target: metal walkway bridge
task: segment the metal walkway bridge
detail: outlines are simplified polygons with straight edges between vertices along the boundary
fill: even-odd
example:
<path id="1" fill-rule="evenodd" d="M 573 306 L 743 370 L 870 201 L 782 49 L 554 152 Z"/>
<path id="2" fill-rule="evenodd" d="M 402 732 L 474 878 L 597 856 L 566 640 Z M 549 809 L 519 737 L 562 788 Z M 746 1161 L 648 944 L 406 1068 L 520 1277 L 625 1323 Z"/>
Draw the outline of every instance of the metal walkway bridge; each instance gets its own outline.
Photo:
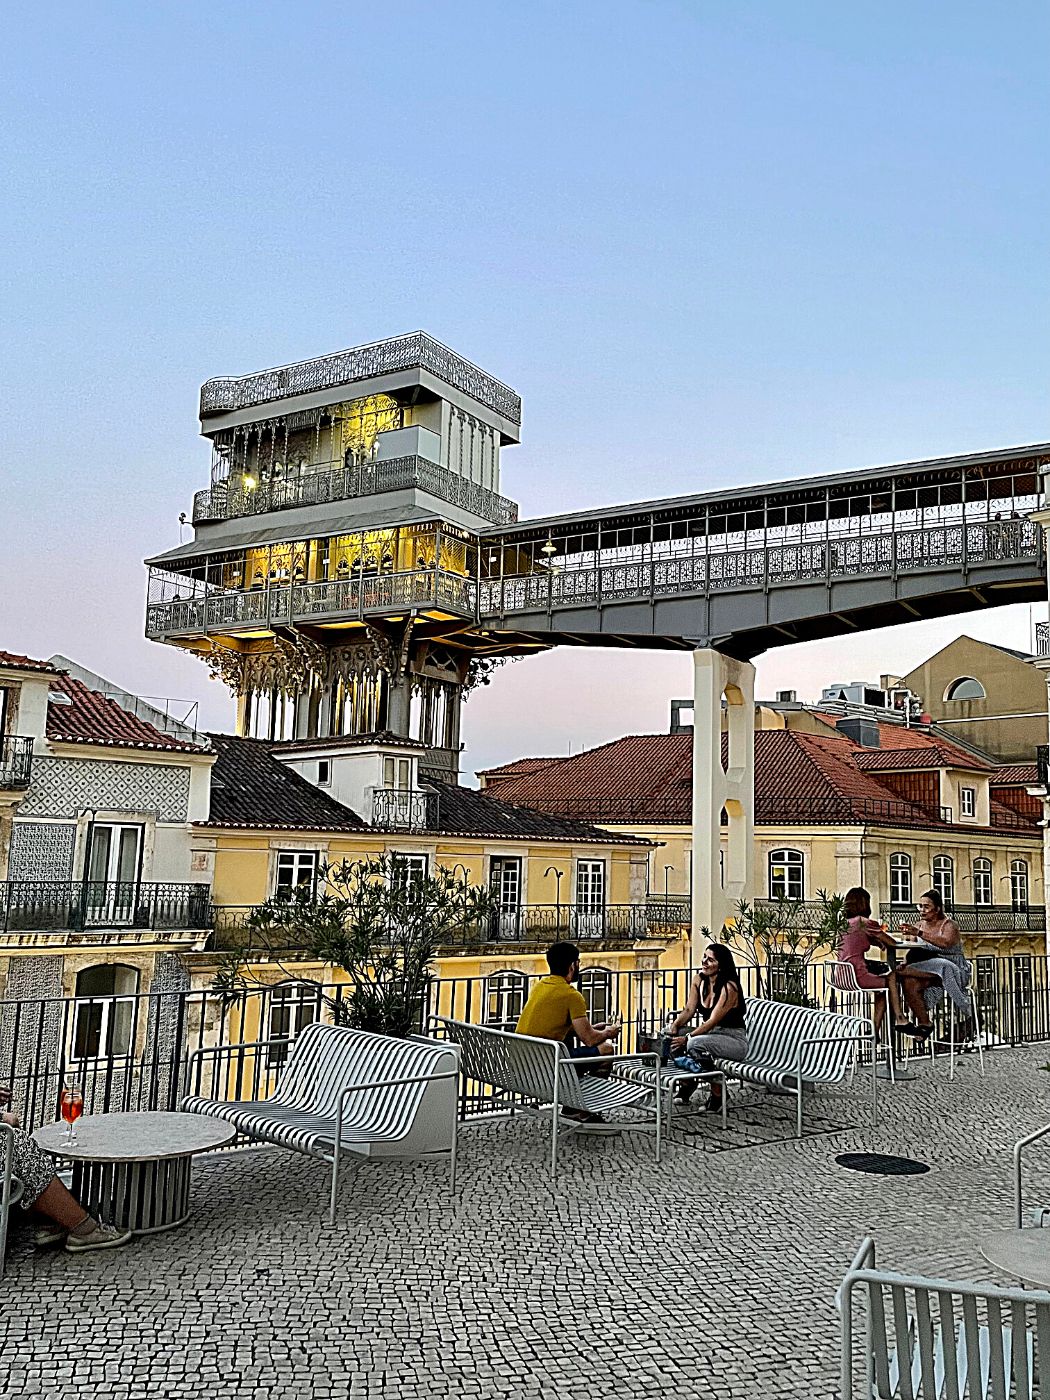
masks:
<path id="1" fill-rule="evenodd" d="M 536 642 L 693 648 L 706 645 L 743 660 L 774 646 L 992 606 L 1047 598 L 1043 532 L 1026 517 L 1044 503 L 1044 473 L 1050 470 L 1050 443 L 979 454 L 948 457 L 862 471 L 613 507 L 522 522 L 490 531 L 479 550 L 475 615 L 483 629 Z"/>

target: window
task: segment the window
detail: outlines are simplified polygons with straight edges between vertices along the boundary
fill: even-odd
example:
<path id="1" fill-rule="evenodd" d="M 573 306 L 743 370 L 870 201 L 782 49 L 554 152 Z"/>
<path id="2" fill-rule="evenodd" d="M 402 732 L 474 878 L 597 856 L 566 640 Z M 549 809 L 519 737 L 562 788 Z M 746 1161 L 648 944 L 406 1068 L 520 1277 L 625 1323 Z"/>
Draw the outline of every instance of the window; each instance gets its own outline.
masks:
<path id="1" fill-rule="evenodd" d="M 993 904 L 992 862 L 988 858 L 976 858 L 973 863 L 973 889 L 975 905 L 984 906 L 989 906 Z"/>
<path id="2" fill-rule="evenodd" d="M 1027 909 L 1029 900 L 1029 879 L 1027 862 L 1019 859 L 1011 862 L 1010 872 L 1011 902 L 1014 909 Z"/>
<path id="3" fill-rule="evenodd" d="M 798 954 L 786 953 L 775 953 L 770 956 L 768 967 L 769 987 L 769 995 L 772 1000 L 783 1001 L 798 1005 L 806 1005 L 806 966 L 804 958 Z"/>
<path id="4" fill-rule="evenodd" d="M 962 818 L 974 818 L 976 814 L 976 788 L 964 786 L 960 788 L 960 810 Z"/>
<path id="5" fill-rule="evenodd" d="M 490 865 L 490 889 L 496 905 L 496 921 L 500 938 L 517 937 L 520 931 L 521 905 L 521 885 L 522 863 L 520 857 L 492 857 Z"/>
<path id="6" fill-rule="evenodd" d="M 289 982 L 275 986 L 271 994 L 267 1039 L 271 1042 L 266 1048 L 267 1067 L 279 1067 L 287 1061 L 290 1044 L 305 1026 L 319 1019 L 321 1004 L 321 989 L 313 982 Z"/>
<path id="7" fill-rule="evenodd" d="M 275 879 L 275 893 L 289 893 L 307 885 L 312 892 L 316 884 L 318 864 L 318 855 L 316 851 L 302 850 L 278 851 Z"/>
<path id="8" fill-rule="evenodd" d="M 394 853 L 392 857 L 392 875 L 395 889 L 405 890 L 411 885 L 426 880 L 428 876 L 428 859 L 427 855 Z"/>
<path id="9" fill-rule="evenodd" d="M 945 692 L 944 699 L 948 701 L 978 700 L 986 698 L 986 691 L 982 684 L 974 677 L 959 677 L 950 683 Z"/>
<path id="10" fill-rule="evenodd" d="M 117 964 L 92 966 L 79 972 L 76 978 L 73 1027 L 72 1060 L 78 1061 L 131 1055 L 134 1037 L 135 1001 L 139 977 L 134 968 Z"/>
<path id="11" fill-rule="evenodd" d="M 387 755 L 384 759 L 384 786 L 390 790 L 406 791 L 410 789 L 410 759 L 396 759 Z"/>
<path id="12" fill-rule="evenodd" d="M 135 918 L 144 827 L 140 824 L 92 823 L 90 830 L 84 890 L 84 920 L 90 924 L 134 924 Z"/>
<path id="13" fill-rule="evenodd" d="M 601 910 L 604 906 L 605 898 L 605 863 L 600 860 L 578 860 L 576 870 L 576 906 L 581 911 Z"/>
<path id="14" fill-rule="evenodd" d="M 610 969 L 599 967 L 592 967 L 581 971 L 577 985 L 579 990 L 587 1002 L 589 1018 L 593 1026 L 607 1023 L 611 1015 L 612 1003 L 612 975 Z"/>
<path id="15" fill-rule="evenodd" d="M 932 882 L 933 888 L 940 893 L 945 907 L 950 910 L 954 904 L 954 863 L 951 857 L 940 855 L 935 857 L 933 861 Z"/>
<path id="16" fill-rule="evenodd" d="M 768 859 L 768 887 L 770 899 L 802 900 L 804 896 L 804 857 L 800 851 L 788 849 L 779 849 L 771 852 Z"/>
<path id="17" fill-rule="evenodd" d="M 529 979 L 525 973 L 517 971 L 505 971 L 487 978 L 485 984 L 485 995 L 487 1014 L 486 1025 L 508 1031 L 514 1031 L 527 997 Z"/>
<path id="18" fill-rule="evenodd" d="M 332 769 L 331 760 L 326 759 L 318 760 L 318 775 L 317 780 L 319 786 L 327 786 L 331 784 Z"/>
<path id="19" fill-rule="evenodd" d="M 895 853 L 890 856 L 889 865 L 889 888 L 891 905 L 911 905 L 913 901 L 912 888 L 912 859 L 907 853 Z"/>

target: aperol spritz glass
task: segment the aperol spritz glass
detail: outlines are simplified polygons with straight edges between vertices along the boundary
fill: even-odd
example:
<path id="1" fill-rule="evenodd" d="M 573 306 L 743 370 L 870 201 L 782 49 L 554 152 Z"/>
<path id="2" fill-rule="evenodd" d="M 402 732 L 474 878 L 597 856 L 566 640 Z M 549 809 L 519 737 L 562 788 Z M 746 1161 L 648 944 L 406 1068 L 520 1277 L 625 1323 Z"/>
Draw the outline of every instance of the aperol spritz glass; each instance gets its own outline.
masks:
<path id="1" fill-rule="evenodd" d="M 60 1097 L 60 1109 L 62 1119 L 67 1123 L 68 1129 L 66 1140 L 67 1145 L 74 1145 L 77 1141 L 75 1126 L 76 1122 L 83 1115 L 83 1094 L 81 1090 L 75 1087 L 67 1085 L 63 1087 Z"/>

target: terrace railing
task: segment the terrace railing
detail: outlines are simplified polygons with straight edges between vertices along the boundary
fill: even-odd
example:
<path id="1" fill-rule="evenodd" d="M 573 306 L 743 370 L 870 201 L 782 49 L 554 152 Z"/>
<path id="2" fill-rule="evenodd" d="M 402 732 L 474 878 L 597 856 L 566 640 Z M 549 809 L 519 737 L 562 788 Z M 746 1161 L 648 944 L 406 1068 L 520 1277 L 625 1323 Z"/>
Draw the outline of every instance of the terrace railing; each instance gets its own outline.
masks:
<path id="1" fill-rule="evenodd" d="M 0 933 L 9 934 L 81 931 L 85 929 L 204 930 L 211 926 L 211 889 L 205 884 L 129 881 L 15 881 L 0 882 Z"/>
<path id="2" fill-rule="evenodd" d="M 0 1083 L 10 1084 L 26 1128 L 56 1120 L 59 1090 L 69 1079 L 84 1088 L 86 1113 L 175 1109 L 185 1086 L 189 1056 L 194 1049 L 254 1040 L 266 1042 L 261 1048 L 235 1054 L 226 1064 L 211 1059 L 204 1068 L 201 1093 L 256 1100 L 271 1092 L 294 1037 L 311 1020 L 336 1020 L 347 986 L 291 977 L 278 984 L 231 991 L 179 991 L 111 997 L 0 1000 Z M 1050 969 L 1046 956 L 977 957 L 976 990 L 988 1047 L 1050 1041 Z M 581 985 L 596 1023 L 619 1013 L 624 1018 L 623 1048 L 634 1050 L 640 1033 L 649 1033 L 684 1005 L 692 973 L 686 968 L 620 972 L 594 965 L 585 968 Z M 513 1029 L 537 973 L 508 968 L 488 976 L 434 980 L 419 1020 L 436 1015 Z M 748 997 L 768 990 L 834 1009 L 835 994 L 821 965 L 794 965 L 766 971 L 744 966 L 741 974 Z M 463 1096 L 465 1113 L 492 1109 L 482 1097 Z"/>
<path id="3" fill-rule="evenodd" d="M 33 741 L 30 737 L 15 735 L 2 735 L 0 739 L 0 790 L 19 790 L 28 788 L 31 780 Z"/>
<path id="4" fill-rule="evenodd" d="M 437 829 L 439 821 L 439 797 L 437 793 L 391 789 L 373 790 L 372 801 L 372 825 L 385 830 L 422 832 Z"/>
<path id="5" fill-rule="evenodd" d="M 998 905 L 953 904 L 949 910 L 950 917 L 957 922 L 963 934 L 988 934 L 1022 932 L 1044 932 L 1046 927 L 1046 911 L 1043 905 Z M 824 908 L 819 901 L 803 901 L 796 905 L 773 900 L 758 899 L 754 901 L 755 908 L 787 911 L 796 910 L 794 926 L 804 931 L 816 927 L 822 919 Z M 916 905 L 910 904 L 882 906 L 880 916 L 889 926 L 892 933 L 898 931 L 901 924 L 915 922 L 917 918 Z"/>

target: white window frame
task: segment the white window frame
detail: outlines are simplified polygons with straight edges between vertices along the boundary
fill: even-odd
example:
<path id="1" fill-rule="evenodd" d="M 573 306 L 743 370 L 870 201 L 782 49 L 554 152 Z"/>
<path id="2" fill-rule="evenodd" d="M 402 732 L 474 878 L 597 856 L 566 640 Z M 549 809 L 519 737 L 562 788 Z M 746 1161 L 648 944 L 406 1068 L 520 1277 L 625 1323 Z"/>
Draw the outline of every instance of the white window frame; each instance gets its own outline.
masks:
<path id="1" fill-rule="evenodd" d="M 139 970 L 127 964 L 115 963 L 111 964 L 94 964 L 79 970 L 74 984 L 73 1013 L 70 1019 L 70 1035 L 68 1058 L 70 1065 L 84 1065 L 116 1060 L 129 1060 L 134 1054 L 136 1035 L 136 1014 L 140 975 Z M 129 973 L 134 982 L 134 991 L 92 994 L 79 994 L 76 989 L 82 975 L 102 967 L 114 974 L 114 981 L 119 973 Z M 98 1049 L 96 1054 L 77 1055 L 77 1044 L 83 1017 L 91 1015 L 94 1010 L 99 1011 Z M 127 1048 L 113 1049 L 114 1035 L 126 1026 Z M 126 1006 L 127 1023 L 118 1022 L 116 1018 Z M 90 1027 L 85 1027 L 85 1035 L 91 1035 Z"/>
<path id="2" fill-rule="evenodd" d="M 769 852 L 767 863 L 767 887 L 769 900 L 777 900 L 782 896 L 792 902 L 804 900 L 805 894 L 805 857 L 803 852 L 793 848 L 779 848 Z M 792 893 L 792 889 L 797 886 L 797 893 Z M 775 874 L 774 867 L 780 867 Z M 783 887 L 775 889 L 775 884 Z"/>
<path id="3" fill-rule="evenodd" d="M 506 969 L 485 978 L 484 990 L 486 1015 L 485 1026 L 511 1031 L 514 1030 L 528 997 L 530 979 L 527 973 L 516 969 Z"/>
<path id="4" fill-rule="evenodd" d="M 960 817 L 965 818 L 975 818 L 977 813 L 977 791 L 975 787 L 969 786 L 960 786 Z"/>
<path id="5" fill-rule="evenodd" d="M 974 858 L 972 872 L 974 906 L 988 907 L 994 905 L 993 874 L 993 868 L 992 861 L 985 857 Z"/>
<path id="6" fill-rule="evenodd" d="M 292 893 L 308 882 L 312 893 L 316 891 L 320 854 L 316 849 L 287 848 L 278 850 L 275 857 L 274 868 L 274 894 Z M 282 872 L 291 870 L 293 877 L 290 881 L 281 882 Z"/>
<path id="7" fill-rule="evenodd" d="M 910 906 L 913 902 L 913 864 L 911 856 L 903 851 L 890 854 L 889 863 L 889 890 L 891 906 Z"/>
<path id="8" fill-rule="evenodd" d="M 395 886 L 403 888 L 409 884 L 429 878 L 429 855 L 425 853 L 411 852 L 391 852 L 391 870 Z"/>
<path id="9" fill-rule="evenodd" d="M 331 785 L 332 777 L 332 761 L 329 759 L 318 759 L 318 771 L 317 778 L 318 786 L 326 787 Z"/>
<path id="10" fill-rule="evenodd" d="M 272 986 L 267 1014 L 267 1033 L 266 1062 L 268 1068 L 280 1067 L 286 1062 L 291 1045 L 303 1027 L 321 1019 L 321 993 L 319 985 L 309 980 L 290 980 Z M 275 1033 L 275 1018 L 278 1013 L 286 1013 L 288 1020 L 288 1033 Z"/>
<path id="11" fill-rule="evenodd" d="M 932 864 L 932 887 L 939 892 L 946 910 L 950 911 L 954 905 L 954 862 L 953 858 L 944 854 L 940 854 L 934 857 Z"/>
<path id="12" fill-rule="evenodd" d="M 592 966 L 581 970 L 576 986 L 586 1000 L 588 1018 L 593 1025 L 606 1024 L 610 1018 L 613 998 L 613 974 L 611 969 L 603 966 Z"/>
<path id="13" fill-rule="evenodd" d="M 1011 860 L 1010 873 L 1011 905 L 1016 910 L 1029 908 L 1030 890 L 1028 861 L 1020 859 Z"/>

